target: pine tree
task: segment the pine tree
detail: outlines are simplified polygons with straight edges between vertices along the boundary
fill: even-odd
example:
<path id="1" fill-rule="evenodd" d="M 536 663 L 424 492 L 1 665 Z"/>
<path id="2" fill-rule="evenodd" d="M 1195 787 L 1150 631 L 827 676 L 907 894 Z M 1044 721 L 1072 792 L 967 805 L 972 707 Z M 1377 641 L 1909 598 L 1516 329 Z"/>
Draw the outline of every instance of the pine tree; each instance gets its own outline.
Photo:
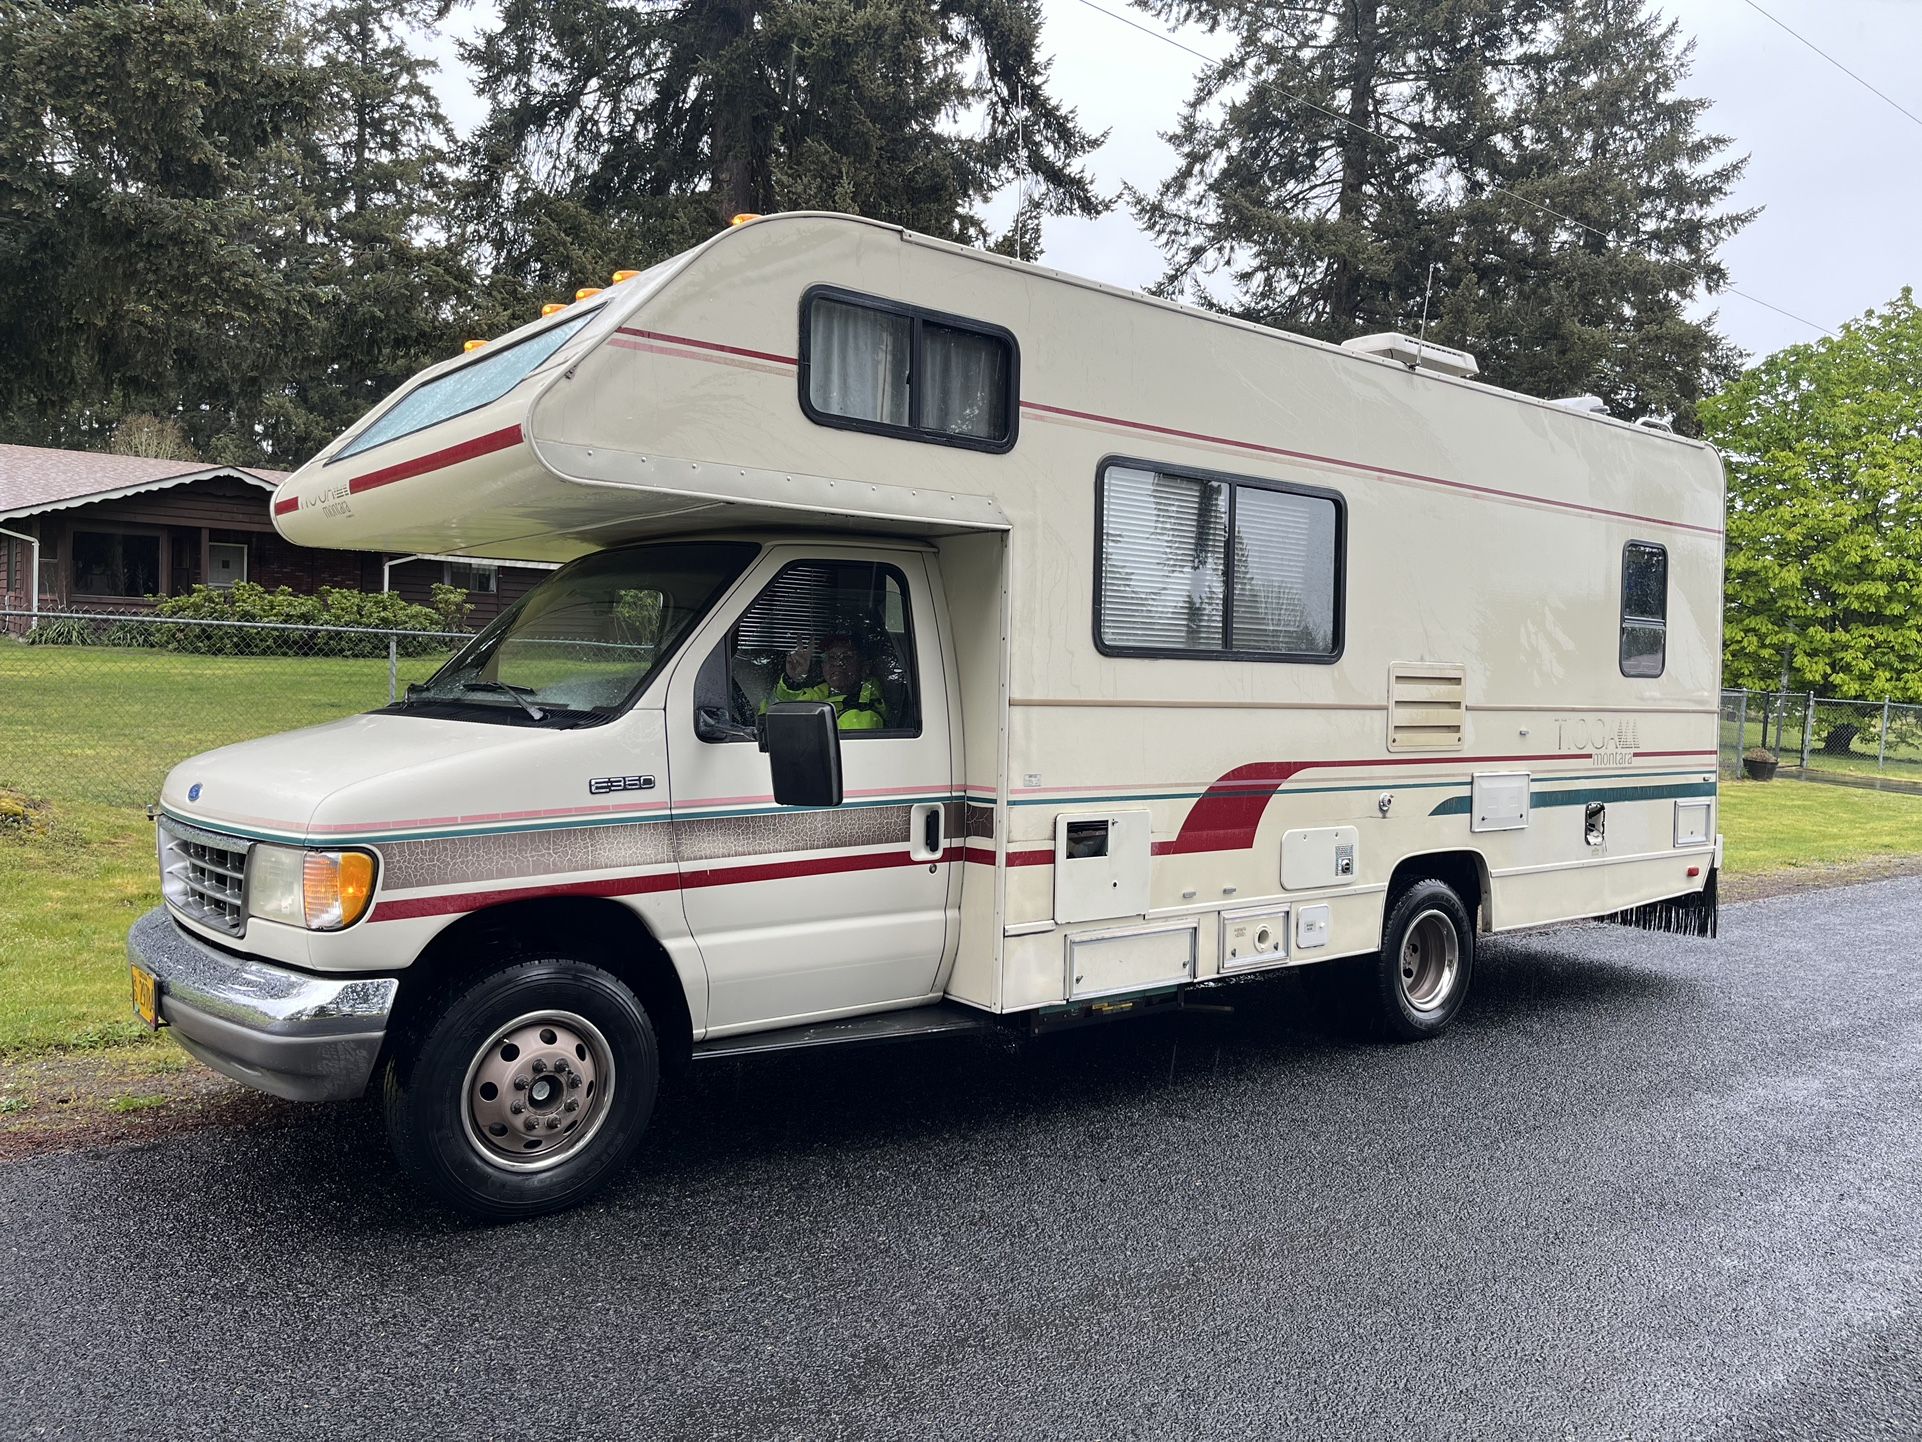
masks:
<path id="1" fill-rule="evenodd" d="M 340 0 L 317 11 L 308 38 L 308 61 L 319 78 L 319 122 L 309 159 L 310 197 L 321 301 L 299 352 L 277 418 L 276 449 L 294 457 L 312 453 L 422 367 L 457 350 L 462 310 L 471 309 L 472 274 L 452 233 L 452 133 L 427 79 L 432 68 L 407 45 L 406 27 L 433 19 L 434 0 Z"/>
<path id="2" fill-rule="evenodd" d="M 498 98 L 474 145 L 474 205 L 497 270 L 559 294 L 612 266 L 647 262 L 705 239 L 733 213 L 819 208 L 857 212 L 971 244 L 987 240 L 979 206 L 1025 167 L 1037 205 L 1048 214 L 1096 215 L 1103 207 L 1080 163 L 1099 141 L 1047 92 L 1049 65 L 1039 54 L 1039 0 L 687 0 L 655 6 L 628 0 L 504 0 L 500 25 L 470 51 L 483 90 Z"/>
<path id="3" fill-rule="evenodd" d="M 305 331 L 313 302 L 299 138 L 313 130 L 316 93 L 288 16 L 277 0 L 72 4 L 25 0 L 0 13 L 0 430 L 9 439 L 50 445 L 101 446 L 121 417 L 144 412 L 179 422 L 195 452 L 220 460 L 260 459 L 263 398 L 290 338 Z"/>
<path id="4" fill-rule="evenodd" d="M 1318 0 L 1280 6 L 1249 0 L 1136 0 L 1155 15 L 1230 33 L 1232 52 L 1203 72 L 1171 138 L 1178 168 L 1154 193 L 1130 192 L 1135 209 L 1169 258 L 1161 290 L 1334 341 L 1377 328 L 1416 331 L 1478 353 L 1486 380 L 1536 394 L 1598 393 L 1620 414 L 1668 413 L 1688 429 L 1696 397 L 1730 372 L 1736 354 L 1712 327 L 1682 314 L 1698 287 L 1713 291 L 1728 279 L 1714 252 L 1752 213 L 1718 213 L 1744 162 L 1717 162 L 1727 140 L 1696 130 L 1706 103 L 1679 96 L 1690 49 L 1642 0 Z"/>
<path id="5" fill-rule="evenodd" d="M 1330 339 L 1400 324 L 1416 303 L 1456 207 L 1450 168 L 1435 157 L 1470 152 L 1485 128 L 1495 61 L 1512 53 L 1538 5 L 1450 0 L 1316 0 L 1279 6 L 1255 0 L 1136 0 L 1155 16 L 1228 33 L 1235 43 L 1226 58 L 1205 68 L 1169 139 L 1180 157 L 1176 170 L 1155 192 L 1129 191 L 1135 212 L 1169 257 L 1160 290 Z"/>
<path id="6" fill-rule="evenodd" d="M 1685 315 L 1699 290 L 1713 293 L 1729 282 L 1717 248 L 1757 213 L 1719 210 L 1747 161 L 1719 159 L 1729 140 L 1697 129 L 1709 102 L 1680 95 L 1692 49 L 1677 27 L 1636 0 L 1580 0 L 1559 13 L 1539 38 L 1539 58 L 1523 70 L 1485 176 L 1471 178 L 1478 201 L 1464 208 L 1445 268 L 1451 279 L 1437 319 L 1440 332 L 1479 355 L 1487 379 L 1527 393 L 1552 396 L 1594 393 L 1618 415 L 1672 417 L 1680 430 L 1694 432 L 1697 401 L 1739 371 L 1740 353 L 1706 321 Z M 1512 194 L 1489 193 L 1490 179 Z"/>

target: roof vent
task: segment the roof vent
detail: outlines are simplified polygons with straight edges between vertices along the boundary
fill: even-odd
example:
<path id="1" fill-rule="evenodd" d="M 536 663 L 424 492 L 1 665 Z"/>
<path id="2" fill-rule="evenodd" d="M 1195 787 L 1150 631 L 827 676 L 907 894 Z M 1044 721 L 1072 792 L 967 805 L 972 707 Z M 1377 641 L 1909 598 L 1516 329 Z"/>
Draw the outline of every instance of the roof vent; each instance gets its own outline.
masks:
<path id="1" fill-rule="evenodd" d="M 1460 378 L 1474 378 L 1478 373 L 1479 367 L 1475 357 L 1467 352 L 1396 333 L 1378 333 L 1351 338 L 1341 343 L 1341 349 L 1398 362 L 1408 367 Z"/>
<path id="2" fill-rule="evenodd" d="M 1591 394 L 1557 399 L 1549 402 L 1554 406 L 1584 414 L 1609 415 L 1608 406 L 1602 398 Z"/>
<path id="3" fill-rule="evenodd" d="M 1673 433 L 1674 428 L 1669 420 L 1654 416 L 1643 416 L 1636 421 L 1636 426 L 1666 433 Z"/>

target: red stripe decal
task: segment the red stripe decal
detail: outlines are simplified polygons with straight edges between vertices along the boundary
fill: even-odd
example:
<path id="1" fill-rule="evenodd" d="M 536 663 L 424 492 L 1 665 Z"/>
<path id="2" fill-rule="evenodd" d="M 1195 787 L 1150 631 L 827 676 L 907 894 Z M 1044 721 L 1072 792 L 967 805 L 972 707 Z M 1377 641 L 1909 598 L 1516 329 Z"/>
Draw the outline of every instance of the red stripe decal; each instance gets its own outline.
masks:
<path id="1" fill-rule="evenodd" d="M 1447 488 L 1460 491 L 1587 514 L 1647 523 L 1719 536 L 1722 529 L 1549 498 L 1278 447 L 1024 400 L 1022 410 L 1094 422 L 1134 431 L 1233 447 L 1238 449 Z"/>
<path id="2" fill-rule="evenodd" d="M 580 896 L 591 897 L 619 897 L 673 889 L 679 885 L 679 878 L 671 872 L 646 876 L 630 876 L 556 885 L 499 889 L 442 896 L 385 900 L 378 902 L 368 919 L 370 923 L 463 913 L 507 902 L 544 897 Z"/>
<path id="3" fill-rule="evenodd" d="M 349 493 L 356 494 L 453 465 L 514 446 L 522 440 L 521 427 L 513 425 L 404 462 L 351 478 L 348 483 Z"/>
<path id="4" fill-rule="evenodd" d="M 522 439 L 521 427 L 514 425 L 458 443 L 413 459 L 350 478 L 347 482 L 348 494 L 356 494 L 444 468 L 517 445 Z M 273 512 L 276 516 L 299 510 L 300 497 L 290 497 L 274 502 Z"/>
<path id="5" fill-rule="evenodd" d="M 761 351 L 632 327 L 619 327 L 618 334 L 647 339 L 719 353 L 791 365 L 798 365 L 797 357 Z"/>
<path id="6" fill-rule="evenodd" d="M 662 873 L 544 886 L 535 886 L 382 901 L 369 916 L 369 923 L 463 913 L 507 902 L 550 897 L 618 897 L 685 888 L 731 885 L 878 869 L 937 864 L 897 852 L 831 856 L 822 858 L 690 871 L 682 874 Z M 949 847 L 938 860 L 944 864 L 962 859 L 962 847 Z"/>
<path id="7" fill-rule="evenodd" d="M 1269 802 L 1283 783 L 1304 770 L 1333 767 L 1431 766 L 1456 760 L 1473 764 L 1579 760 L 1588 753 L 1464 757 L 1415 756 L 1336 761 L 1258 762 L 1235 768 L 1218 779 L 1191 808 L 1175 840 L 1155 844 L 1152 851 L 1159 855 L 1242 849 L 1253 845 L 1255 834 Z"/>

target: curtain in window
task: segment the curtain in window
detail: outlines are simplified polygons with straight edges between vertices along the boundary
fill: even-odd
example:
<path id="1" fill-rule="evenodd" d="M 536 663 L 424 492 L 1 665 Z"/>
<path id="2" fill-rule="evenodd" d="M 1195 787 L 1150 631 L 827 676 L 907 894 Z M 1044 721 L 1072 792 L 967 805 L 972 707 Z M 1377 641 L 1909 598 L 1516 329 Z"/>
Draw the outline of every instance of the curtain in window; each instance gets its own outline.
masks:
<path id="1" fill-rule="evenodd" d="M 909 425 L 908 386 L 911 322 L 908 317 L 819 298 L 813 302 L 809 336 L 810 356 L 809 398 L 814 407 L 824 413 L 898 426 Z"/>
<path id="2" fill-rule="evenodd" d="M 1326 655 L 1334 650 L 1335 540 L 1335 507 L 1329 500 L 1244 486 L 1236 488 L 1232 646 L 1235 650 Z"/>
<path id="3" fill-rule="evenodd" d="M 1007 346 L 996 338 L 928 322 L 923 324 L 922 373 L 915 379 L 920 391 L 921 427 L 943 433 L 999 440 L 1008 436 L 1007 399 Z"/>
<path id="4" fill-rule="evenodd" d="M 1104 641 L 1115 646 L 1178 650 L 1218 650 L 1224 645 L 1224 583 L 1227 486 L 1174 477 L 1118 466 L 1105 472 L 1103 489 L 1101 629 Z"/>

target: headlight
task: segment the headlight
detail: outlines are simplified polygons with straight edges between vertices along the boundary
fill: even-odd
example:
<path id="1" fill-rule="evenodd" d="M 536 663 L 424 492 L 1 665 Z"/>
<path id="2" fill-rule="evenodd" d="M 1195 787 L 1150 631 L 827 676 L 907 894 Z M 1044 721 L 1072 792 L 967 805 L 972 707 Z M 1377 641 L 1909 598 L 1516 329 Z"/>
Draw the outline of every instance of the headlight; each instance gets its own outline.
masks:
<path id="1" fill-rule="evenodd" d="M 321 931 L 341 930 L 360 919 L 372 898 L 375 868 L 373 855 L 358 851 L 320 851 L 261 844 L 254 846 L 249 865 L 247 893 L 249 913 L 255 917 Z"/>

